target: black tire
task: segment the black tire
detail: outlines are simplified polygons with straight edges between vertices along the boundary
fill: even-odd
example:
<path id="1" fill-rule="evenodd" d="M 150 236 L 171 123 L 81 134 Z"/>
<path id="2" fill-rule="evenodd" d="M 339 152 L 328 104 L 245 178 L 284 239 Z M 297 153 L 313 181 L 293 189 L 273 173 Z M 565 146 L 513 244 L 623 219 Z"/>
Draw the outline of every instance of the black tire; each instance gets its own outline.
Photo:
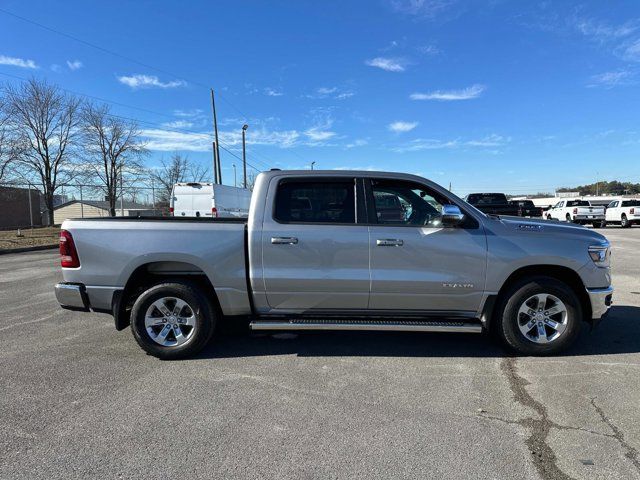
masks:
<path id="1" fill-rule="evenodd" d="M 572 222 L 570 214 L 567 213 L 566 216 L 566 221 L 570 223 L 571 222 Z"/>
<path id="2" fill-rule="evenodd" d="M 593 222 L 593 228 L 599 229 L 597 228 L 603 228 L 606 226 L 606 222 L 604 221 L 601 221 L 597 222 Z"/>
<path id="3" fill-rule="evenodd" d="M 554 355 L 566 349 L 574 342 L 580 331 L 582 324 L 583 317 L 581 305 L 578 297 L 574 291 L 565 283 L 550 277 L 539 276 L 526 278 L 519 281 L 503 295 L 498 301 L 495 318 L 496 332 L 506 347 L 518 354 L 537 356 Z M 539 344 L 527 338 L 520 330 L 518 324 L 519 318 L 518 309 L 529 297 L 540 293 L 548 293 L 560 299 L 565 305 L 567 312 L 567 321 L 566 328 L 559 337 L 545 344 Z"/>
<path id="4" fill-rule="evenodd" d="M 182 280 L 171 280 L 164 283 L 158 284 L 150 288 L 141 294 L 134 303 L 131 313 L 131 329 L 134 337 L 139 346 L 149 354 L 158 358 L 169 360 L 185 358 L 197 354 L 210 340 L 214 332 L 216 321 L 216 314 L 211 303 L 203 293 L 200 288 L 193 284 Z M 147 311 L 154 302 L 165 297 L 180 299 L 187 303 L 189 307 L 193 312 L 194 325 L 190 336 L 183 345 L 167 346 L 161 345 L 152 339 L 145 325 L 145 316 Z"/>
<path id="5" fill-rule="evenodd" d="M 622 214 L 621 219 L 621 227 L 623 228 L 627 228 L 631 227 L 631 223 L 629 222 L 627 217 L 626 214 Z"/>
<path id="6" fill-rule="evenodd" d="M 552 220 L 552 218 L 550 214 L 548 214 L 546 218 L 548 220 Z"/>

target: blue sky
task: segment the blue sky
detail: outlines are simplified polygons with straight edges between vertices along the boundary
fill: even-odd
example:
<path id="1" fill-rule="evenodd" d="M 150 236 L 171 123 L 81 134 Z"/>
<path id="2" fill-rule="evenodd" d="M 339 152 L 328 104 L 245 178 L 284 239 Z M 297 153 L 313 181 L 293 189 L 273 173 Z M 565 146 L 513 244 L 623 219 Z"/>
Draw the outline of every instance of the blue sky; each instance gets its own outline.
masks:
<path id="1" fill-rule="evenodd" d="M 603 179 L 640 180 L 640 2 L 421 0 L 229 2 L 216 1 L 60 2 L 4 0 L 0 8 L 121 55 L 115 55 L 0 12 L 0 81 L 19 81 L 12 77 L 44 77 L 67 89 L 122 104 L 112 106 L 114 113 L 138 119 L 151 148 L 150 166 L 175 151 L 184 151 L 194 161 L 209 165 L 211 121 L 207 85 L 216 89 L 222 140 L 227 149 L 239 154 L 241 125 L 248 122 L 248 161 L 257 168 L 307 168 L 312 160 L 319 167 L 394 170 L 421 174 L 464 194 L 472 190 L 501 190 L 511 193 L 531 193 Z M 225 183 L 232 182 L 231 164 L 239 161 L 222 150 Z"/>

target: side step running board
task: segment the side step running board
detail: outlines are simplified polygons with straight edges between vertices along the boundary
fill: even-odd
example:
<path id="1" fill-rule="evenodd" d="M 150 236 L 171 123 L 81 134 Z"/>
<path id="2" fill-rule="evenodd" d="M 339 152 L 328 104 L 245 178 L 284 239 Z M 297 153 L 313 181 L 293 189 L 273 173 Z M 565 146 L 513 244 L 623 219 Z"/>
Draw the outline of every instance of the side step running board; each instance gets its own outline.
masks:
<path id="1" fill-rule="evenodd" d="M 471 333 L 482 333 L 482 327 L 480 323 L 475 323 L 459 321 L 424 321 L 418 320 L 414 321 L 396 320 L 337 320 L 298 319 L 294 320 L 270 321 L 252 321 L 249 326 L 253 330 L 349 330 L 372 331 L 403 331 L 426 332 L 448 332 Z"/>

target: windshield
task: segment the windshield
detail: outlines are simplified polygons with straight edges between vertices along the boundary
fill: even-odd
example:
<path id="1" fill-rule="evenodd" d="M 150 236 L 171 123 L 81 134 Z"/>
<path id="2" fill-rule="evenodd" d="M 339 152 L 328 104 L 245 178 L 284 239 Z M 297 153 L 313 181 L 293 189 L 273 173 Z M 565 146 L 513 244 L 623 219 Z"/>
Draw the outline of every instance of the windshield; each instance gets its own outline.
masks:
<path id="1" fill-rule="evenodd" d="M 581 200 L 575 200 L 573 201 L 568 201 L 567 204 L 568 207 L 589 207 L 590 205 L 591 204 L 587 201 Z"/>

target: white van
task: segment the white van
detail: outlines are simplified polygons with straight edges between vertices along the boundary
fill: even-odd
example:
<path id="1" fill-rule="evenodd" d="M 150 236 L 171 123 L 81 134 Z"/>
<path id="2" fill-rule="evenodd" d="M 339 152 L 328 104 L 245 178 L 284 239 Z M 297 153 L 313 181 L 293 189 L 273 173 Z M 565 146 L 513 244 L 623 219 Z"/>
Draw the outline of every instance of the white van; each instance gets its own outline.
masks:
<path id="1" fill-rule="evenodd" d="M 170 213 L 174 216 L 199 217 L 248 217 L 249 207 L 251 196 L 251 191 L 246 189 L 216 184 L 190 182 L 188 183 L 178 183 L 174 185 L 170 202 Z"/>

